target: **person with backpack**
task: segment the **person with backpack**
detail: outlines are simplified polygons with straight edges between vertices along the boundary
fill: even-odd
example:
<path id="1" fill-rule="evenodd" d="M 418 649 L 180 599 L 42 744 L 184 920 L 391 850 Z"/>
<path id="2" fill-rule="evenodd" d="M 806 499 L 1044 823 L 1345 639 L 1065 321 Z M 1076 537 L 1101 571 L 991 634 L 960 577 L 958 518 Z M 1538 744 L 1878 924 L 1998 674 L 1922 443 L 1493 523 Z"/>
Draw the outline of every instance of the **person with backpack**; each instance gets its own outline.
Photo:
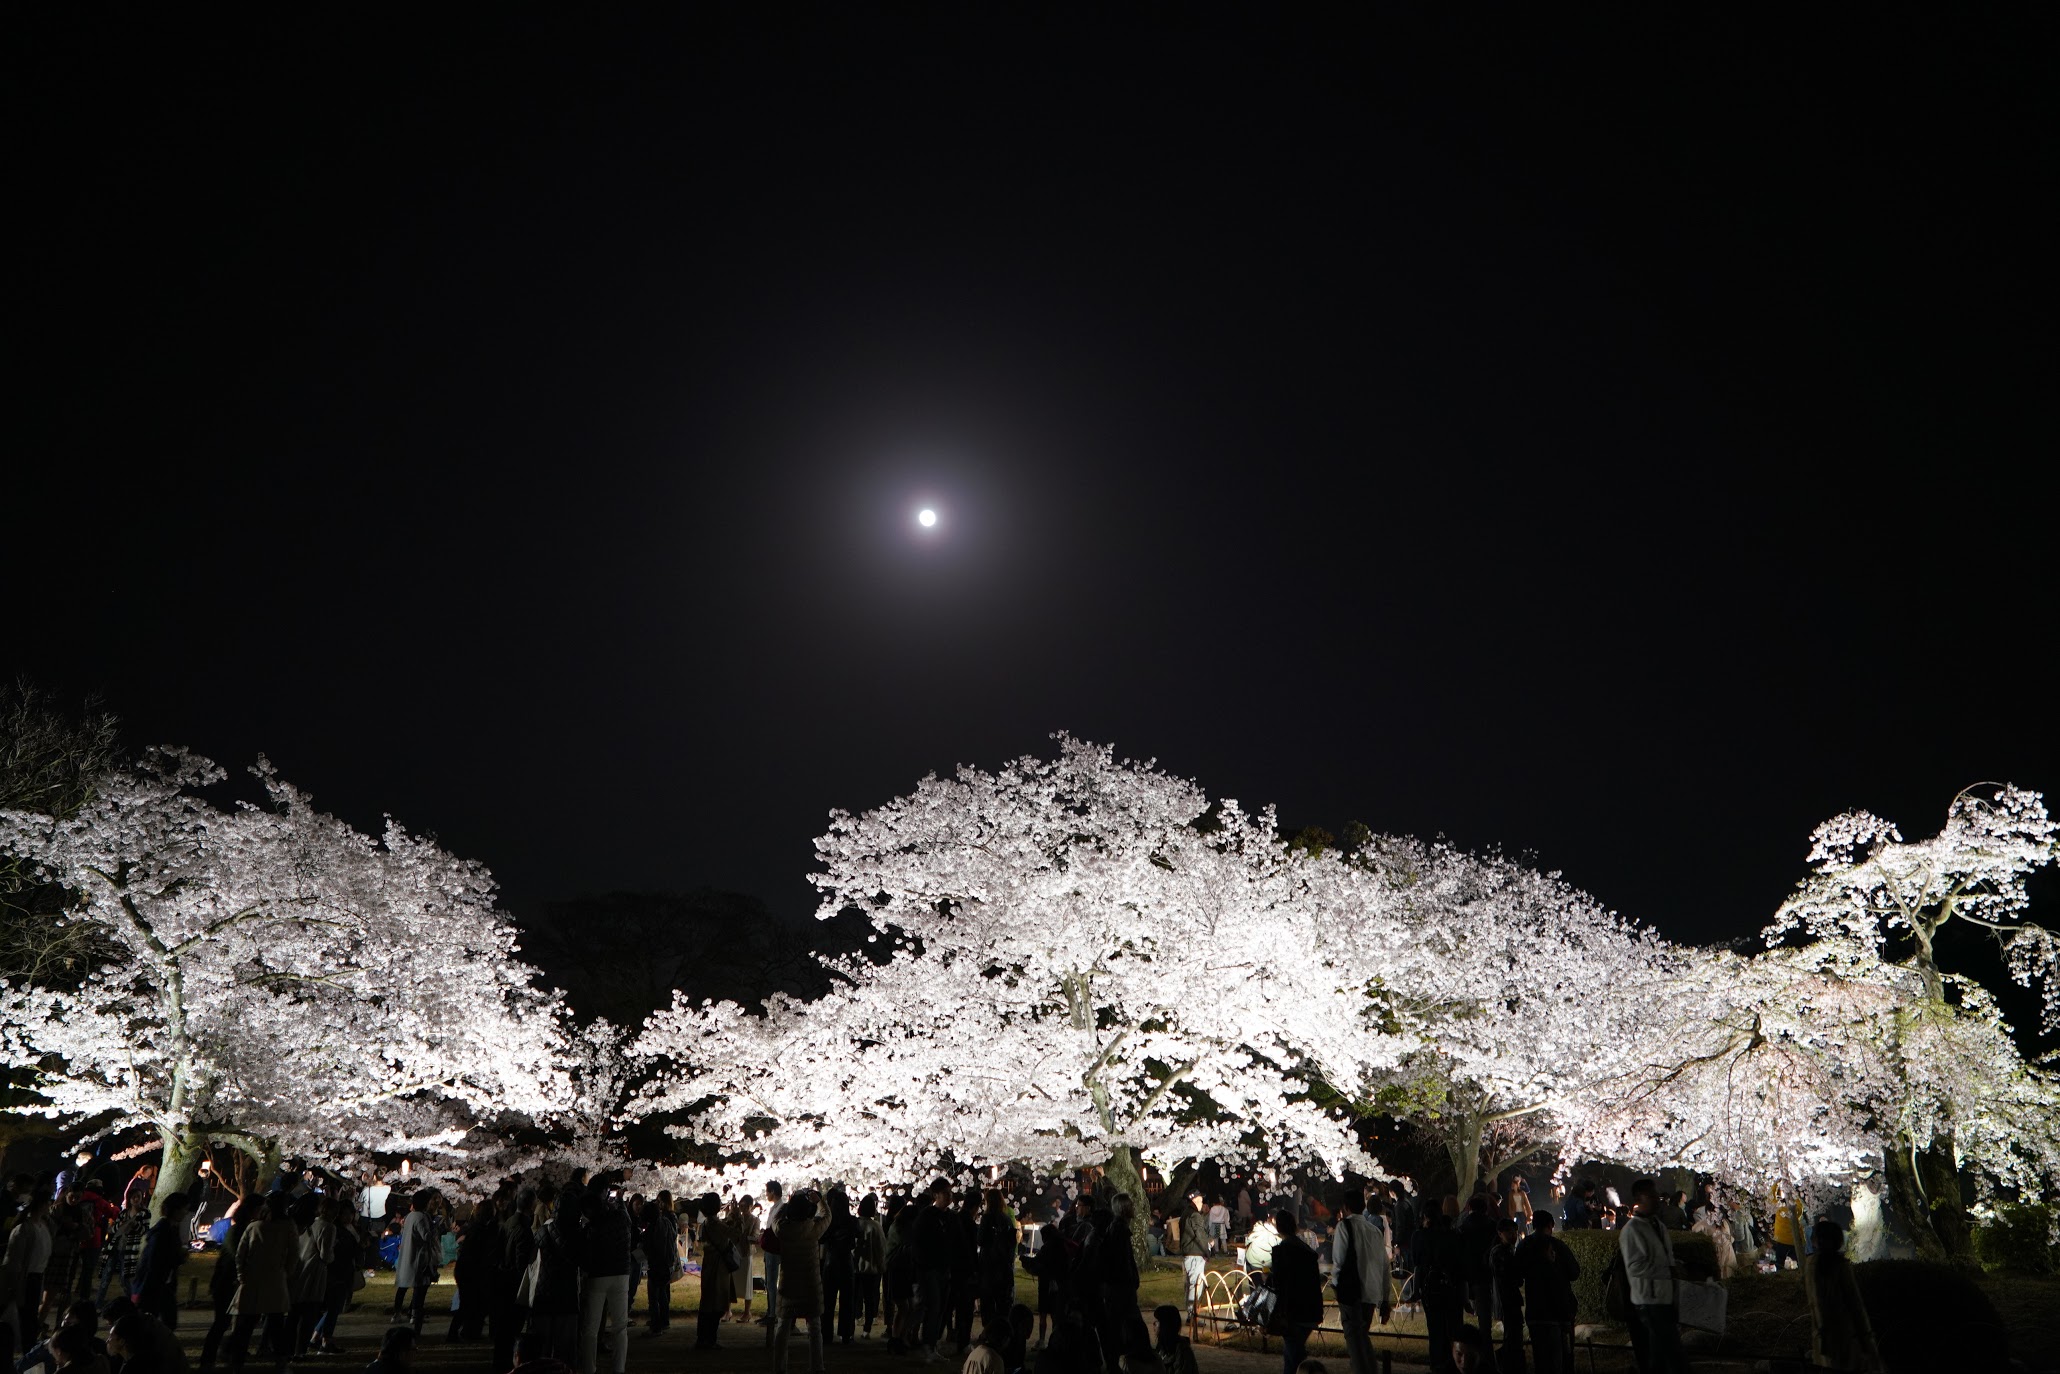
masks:
<path id="1" fill-rule="evenodd" d="M 1374 1354 L 1369 1337 L 1370 1324 L 1376 1311 L 1385 1326 L 1390 1316 L 1388 1244 L 1384 1229 L 1367 1215 L 1363 1189 L 1347 1188 L 1338 1201 L 1339 1222 L 1332 1239 L 1333 1278 L 1342 1329 L 1353 1374 L 1374 1374 Z"/>
<path id="2" fill-rule="evenodd" d="M 1460 1239 L 1452 1227 L 1451 1217 L 1442 1209 L 1427 1209 L 1412 1242 L 1411 1259 L 1417 1298 L 1422 1308 L 1429 1339 L 1430 1368 L 1437 1374 L 1447 1374 L 1453 1367 L 1452 1348 L 1462 1321 L 1465 1296 L 1465 1261 Z"/>
<path id="3" fill-rule="evenodd" d="M 1658 1219 L 1659 1192 L 1656 1180 L 1644 1177 L 1633 1184 L 1631 1209 L 1619 1233 L 1619 1249 L 1633 1318 L 1630 1326 L 1634 1355 L 1640 1374 L 1685 1374 L 1686 1366 L 1680 1343 L 1677 1313 L 1677 1278 L 1682 1266 L 1675 1260 L 1669 1235 Z"/>
<path id="4" fill-rule="evenodd" d="M 1540 1208 L 1533 1213 L 1533 1233 L 1519 1242 L 1515 1252 L 1516 1267 L 1522 1279 L 1524 1303 L 1538 1374 L 1570 1374 L 1572 1367 L 1572 1335 L 1577 1309 L 1573 1284 L 1580 1274 L 1580 1264 L 1572 1249 L 1555 1235 L 1555 1220 L 1550 1210 Z"/>

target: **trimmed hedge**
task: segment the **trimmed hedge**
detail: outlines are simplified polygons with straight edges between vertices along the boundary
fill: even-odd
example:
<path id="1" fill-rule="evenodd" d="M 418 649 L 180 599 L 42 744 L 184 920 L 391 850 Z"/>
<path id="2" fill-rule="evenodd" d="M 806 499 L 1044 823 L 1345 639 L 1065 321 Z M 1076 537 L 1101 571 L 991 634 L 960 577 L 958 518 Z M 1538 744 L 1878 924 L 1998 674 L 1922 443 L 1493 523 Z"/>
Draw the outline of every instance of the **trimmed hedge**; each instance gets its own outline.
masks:
<path id="1" fill-rule="evenodd" d="M 1555 1232 L 1573 1251 L 1582 1272 L 1573 1285 L 1577 1306 L 1577 1321 L 1590 1325 L 1610 1322 L 1604 1306 L 1604 1276 L 1618 1248 L 1619 1232 L 1580 1229 Z M 1718 1275 L 1714 1241 L 1707 1235 L 1691 1231 L 1669 1231 L 1675 1257 L 1684 1265 L 1684 1278 L 1691 1280 L 1712 1279 Z"/>
<path id="2" fill-rule="evenodd" d="M 1982 1266 L 1989 1271 L 2035 1277 L 2050 1276 L 2060 1271 L 2052 1238 L 2053 1209 L 2038 1204 L 2010 1203 L 1997 1207 L 1998 1219 L 1978 1228 L 1972 1233 L 1975 1254 Z"/>

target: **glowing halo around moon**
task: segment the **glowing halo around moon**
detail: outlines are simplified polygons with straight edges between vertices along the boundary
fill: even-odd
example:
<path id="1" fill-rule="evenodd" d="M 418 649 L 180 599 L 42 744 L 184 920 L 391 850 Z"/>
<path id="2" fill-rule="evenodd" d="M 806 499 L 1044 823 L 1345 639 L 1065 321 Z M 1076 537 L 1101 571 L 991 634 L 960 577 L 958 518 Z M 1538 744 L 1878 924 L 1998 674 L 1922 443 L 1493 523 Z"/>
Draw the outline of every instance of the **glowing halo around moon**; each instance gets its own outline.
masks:
<path id="1" fill-rule="evenodd" d="M 929 508 L 923 508 L 918 513 L 916 517 L 918 524 L 927 529 L 935 527 L 938 522 L 938 516 L 936 510 Z"/>

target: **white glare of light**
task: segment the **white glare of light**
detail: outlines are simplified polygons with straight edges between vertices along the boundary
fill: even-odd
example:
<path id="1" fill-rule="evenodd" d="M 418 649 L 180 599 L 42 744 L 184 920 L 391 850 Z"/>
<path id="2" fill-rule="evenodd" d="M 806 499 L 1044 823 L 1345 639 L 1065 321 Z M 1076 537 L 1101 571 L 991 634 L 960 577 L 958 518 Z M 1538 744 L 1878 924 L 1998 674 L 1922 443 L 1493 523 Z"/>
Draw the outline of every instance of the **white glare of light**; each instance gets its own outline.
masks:
<path id="1" fill-rule="evenodd" d="M 919 524 L 926 528 L 934 527 L 937 523 L 938 518 L 936 512 L 932 509 L 925 508 L 919 512 L 917 517 Z"/>

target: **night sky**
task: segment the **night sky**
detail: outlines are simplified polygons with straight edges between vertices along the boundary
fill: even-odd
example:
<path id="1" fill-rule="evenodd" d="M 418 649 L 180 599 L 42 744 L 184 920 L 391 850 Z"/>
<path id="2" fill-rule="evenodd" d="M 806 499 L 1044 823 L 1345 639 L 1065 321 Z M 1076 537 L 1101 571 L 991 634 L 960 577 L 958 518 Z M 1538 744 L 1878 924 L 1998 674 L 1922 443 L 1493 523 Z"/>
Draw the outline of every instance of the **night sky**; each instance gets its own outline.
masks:
<path id="1" fill-rule="evenodd" d="M 2054 47 L 2031 6 L 1902 7 L 1853 23 L 1781 14 L 1448 19 L 1438 5 L 1367 15 L 1250 7 L 1241 20 L 848 6 L 805 23 L 743 5 L 640 18 L 283 10 L 248 28 L 213 14 L 18 7 L 9 14 L 11 430 L 0 486 L 9 617 L 0 670 L 118 711 L 131 743 L 183 742 L 235 768 L 263 751 L 323 805 L 369 827 L 386 811 L 496 870 L 514 910 L 602 889 L 730 887 L 799 918 L 826 811 L 872 806 L 961 761 L 992 767 L 1070 729 L 1304 825 L 1366 824 L 1523 852 L 1678 939 L 1749 935 L 1801 874 L 1811 826 L 1857 805 L 1929 834 L 1959 786 L 1991 778 L 2060 792 L 2052 591 Z"/>

